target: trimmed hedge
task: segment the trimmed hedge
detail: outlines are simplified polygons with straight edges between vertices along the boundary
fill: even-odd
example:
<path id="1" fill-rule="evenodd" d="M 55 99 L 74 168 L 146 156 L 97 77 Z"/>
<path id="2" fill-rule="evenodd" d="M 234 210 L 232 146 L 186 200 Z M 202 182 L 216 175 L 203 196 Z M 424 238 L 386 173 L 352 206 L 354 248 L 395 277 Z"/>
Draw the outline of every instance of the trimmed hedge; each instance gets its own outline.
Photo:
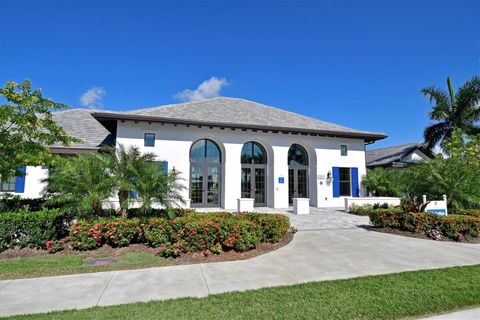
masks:
<path id="1" fill-rule="evenodd" d="M 475 217 L 480 218 L 480 209 L 457 209 L 455 210 L 449 210 L 449 213 L 456 215 L 460 215 L 471 216 Z"/>
<path id="2" fill-rule="evenodd" d="M 465 238 L 476 238 L 480 237 L 480 217 L 465 215 L 461 215 L 451 214 L 447 216 L 440 216 L 436 214 L 427 212 L 413 213 L 405 213 L 400 209 L 377 209 L 371 211 L 369 217 L 373 226 L 380 227 L 396 228 L 405 231 L 429 234 L 432 230 L 436 230 L 443 236 L 457 241 L 461 241 Z"/>
<path id="3" fill-rule="evenodd" d="M 44 210 L 33 212 L 24 210 L 15 212 L 4 213 L 0 214 L 0 252 L 10 248 L 16 247 L 45 248 L 47 240 L 57 240 L 67 236 L 70 225 L 71 217 L 67 214 L 62 212 L 58 209 L 42 209 Z"/>
<path id="4" fill-rule="evenodd" d="M 115 246 L 125 246 L 135 242 L 143 242 L 154 248 L 158 248 L 161 255 L 168 256 L 177 256 L 184 252 L 203 252 L 207 255 L 211 253 L 219 253 L 226 250 L 245 251 L 253 249 L 261 242 L 279 242 L 288 230 L 290 226 L 288 217 L 278 214 L 251 214 L 209 213 L 186 213 L 184 215 L 170 220 L 165 218 L 151 218 L 142 223 L 137 219 L 104 219 L 90 222 L 83 220 L 79 221 L 71 228 L 70 239 L 73 248 L 79 250 L 91 250 L 101 246 L 106 243 Z"/>

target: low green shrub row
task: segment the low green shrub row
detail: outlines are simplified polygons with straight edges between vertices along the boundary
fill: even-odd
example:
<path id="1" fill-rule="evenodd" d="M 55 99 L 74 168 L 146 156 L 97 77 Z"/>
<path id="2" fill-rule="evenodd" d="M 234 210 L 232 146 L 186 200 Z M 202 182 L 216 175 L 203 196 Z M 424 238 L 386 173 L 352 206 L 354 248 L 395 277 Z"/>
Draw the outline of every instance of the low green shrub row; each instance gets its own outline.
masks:
<path id="1" fill-rule="evenodd" d="M 401 208 L 395 209 L 376 209 L 371 211 L 369 215 L 372 225 L 377 227 L 392 228 L 396 228 L 405 231 L 417 233 L 429 233 L 433 230 L 437 231 L 443 236 L 460 242 L 463 238 L 476 238 L 480 236 L 480 218 L 472 215 L 465 215 L 451 214 L 447 216 L 442 216 L 432 213 L 425 212 L 413 213 L 405 213 Z"/>
<path id="2" fill-rule="evenodd" d="M 449 213 L 459 215 L 471 216 L 480 218 L 480 209 L 452 209 L 454 210 L 449 210 Z"/>
<path id="3" fill-rule="evenodd" d="M 4 213 L 0 214 L 0 252 L 10 248 L 16 247 L 45 248 L 46 241 L 60 239 L 68 235 L 70 225 L 71 217 L 57 209 L 43 209 L 35 212 L 25 210 L 14 212 Z"/>
<path id="4" fill-rule="evenodd" d="M 349 208 L 349 213 L 358 215 L 363 216 L 368 216 L 371 211 L 377 209 L 386 209 L 393 208 L 396 206 L 392 206 L 387 203 L 382 203 L 384 204 L 378 203 L 374 203 L 376 204 L 368 204 L 360 205 L 352 204 Z"/>
<path id="5" fill-rule="evenodd" d="M 263 214 L 253 213 L 245 214 L 215 213 L 187 213 L 172 219 L 161 218 L 135 219 L 124 219 L 114 218 L 92 221 L 80 220 L 70 229 L 70 241 L 73 248 L 79 250 L 91 250 L 106 244 L 116 247 L 127 246 L 133 243 L 145 243 L 159 250 L 159 254 L 165 256 L 177 256 L 184 252 L 203 252 L 207 255 L 211 253 L 219 253 L 226 250 L 245 251 L 255 248 L 261 242 L 279 242 L 291 226 L 288 217 L 278 214 Z"/>

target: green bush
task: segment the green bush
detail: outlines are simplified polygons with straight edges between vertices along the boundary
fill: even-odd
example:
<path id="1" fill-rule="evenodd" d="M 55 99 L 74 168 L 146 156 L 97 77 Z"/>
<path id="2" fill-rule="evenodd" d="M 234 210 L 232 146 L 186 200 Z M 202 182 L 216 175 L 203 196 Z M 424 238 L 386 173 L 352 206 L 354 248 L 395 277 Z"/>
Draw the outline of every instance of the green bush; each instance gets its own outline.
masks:
<path id="1" fill-rule="evenodd" d="M 35 199 L 21 198 L 20 196 L 8 193 L 0 195 L 0 213 L 10 212 L 27 211 L 41 211 L 44 207 L 46 199 L 42 198 L 33 198 Z"/>
<path id="2" fill-rule="evenodd" d="M 249 213 L 244 215 L 252 221 L 256 223 L 261 227 L 262 237 L 262 242 L 270 242 L 274 243 L 280 241 L 286 233 L 290 227 L 290 222 L 288 217 L 284 215 L 280 214 L 267 214 Z"/>
<path id="3" fill-rule="evenodd" d="M 460 215 L 471 216 L 475 217 L 480 218 L 480 209 L 456 209 L 458 210 L 453 209 L 451 210 L 449 210 L 449 214 L 456 215 Z"/>
<path id="4" fill-rule="evenodd" d="M 413 213 L 410 212 L 404 216 L 404 219 L 400 226 L 401 230 L 408 231 L 418 233 L 426 233 L 434 229 L 438 230 L 441 223 L 441 219 L 442 217 L 434 213 L 423 212 L 419 212 Z"/>
<path id="5" fill-rule="evenodd" d="M 440 230 L 443 235 L 456 241 L 460 241 L 466 237 L 471 237 L 475 238 L 480 236 L 480 218 L 471 216 L 459 215 L 449 215 L 441 218 Z"/>
<path id="6" fill-rule="evenodd" d="M 71 219 L 68 214 L 64 213 L 57 209 L 43 209 L 40 211 L 34 212 L 22 210 L 22 211 L 0 214 L 0 251 L 15 247 L 45 248 L 47 240 L 57 240 L 63 238 L 68 234 L 69 224 Z"/>
<path id="7" fill-rule="evenodd" d="M 373 205 L 368 204 L 362 205 L 358 205 L 352 204 L 349 209 L 349 213 L 358 215 L 363 216 L 367 216 L 373 209 Z"/>
<path id="8" fill-rule="evenodd" d="M 276 242 L 282 239 L 290 226 L 288 217 L 278 214 L 253 214 L 239 215 L 222 212 L 208 213 L 183 212 L 181 216 L 173 219 L 159 218 L 151 218 L 141 223 L 139 219 L 130 219 L 108 218 L 92 221 L 80 220 L 70 229 L 70 240 L 73 248 L 79 250 L 91 250 L 106 244 L 114 246 L 126 246 L 135 242 L 145 242 L 150 246 L 158 249 L 159 254 L 163 256 L 175 257 L 184 252 L 202 252 L 206 255 L 213 253 L 219 253 L 225 250 L 246 251 L 254 248 L 261 242 Z"/>
<path id="9" fill-rule="evenodd" d="M 370 221 L 373 226 L 387 228 L 398 228 L 404 223 L 405 215 L 404 211 L 400 208 L 392 208 L 386 209 L 380 208 L 378 209 L 372 209 L 369 214 Z"/>
<path id="10" fill-rule="evenodd" d="M 116 219 L 111 221 L 106 220 L 101 222 L 102 234 L 105 242 L 113 247 L 123 247 L 141 240 L 142 235 L 143 231 L 142 230 L 140 221 L 137 219 Z"/>
<path id="11" fill-rule="evenodd" d="M 173 229 L 172 224 L 170 221 L 164 218 L 151 218 L 143 227 L 144 236 L 146 243 L 152 247 L 160 247 L 171 241 Z"/>

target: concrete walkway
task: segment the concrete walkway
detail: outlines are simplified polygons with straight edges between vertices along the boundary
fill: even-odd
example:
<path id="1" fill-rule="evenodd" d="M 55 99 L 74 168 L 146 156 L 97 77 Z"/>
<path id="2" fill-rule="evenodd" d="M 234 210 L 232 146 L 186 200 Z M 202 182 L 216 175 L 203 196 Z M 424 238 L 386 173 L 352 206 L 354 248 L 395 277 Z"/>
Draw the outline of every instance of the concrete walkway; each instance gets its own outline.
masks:
<path id="1" fill-rule="evenodd" d="M 0 281 L 0 316 L 109 305 L 184 297 L 204 297 L 210 294 L 232 291 L 245 290 L 315 281 L 346 278 L 412 270 L 438 268 L 461 265 L 480 264 L 480 245 L 461 244 L 450 242 L 438 242 L 372 232 L 357 227 L 355 222 L 349 220 L 365 217 L 355 217 L 338 212 L 329 212 L 334 221 L 348 221 L 348 225 L 332 229 L 307 231 L 300 231 L 290 244 L 276 251 L 248 260 L 134 270 L 27 279 Z M 323 213 L 319 212 L 317 219 L 324 219 Z M 316 218 L 309 215 L 308 219 Z"/>
<path id="2" fill-rule="evenodd" d="M 476 320 L 480 319 L 480 308 L 476 308 L 472 309 L 469 309 L 451 313 L 444 314 L 426 318 L 418 319 L 421 320 Z"/>

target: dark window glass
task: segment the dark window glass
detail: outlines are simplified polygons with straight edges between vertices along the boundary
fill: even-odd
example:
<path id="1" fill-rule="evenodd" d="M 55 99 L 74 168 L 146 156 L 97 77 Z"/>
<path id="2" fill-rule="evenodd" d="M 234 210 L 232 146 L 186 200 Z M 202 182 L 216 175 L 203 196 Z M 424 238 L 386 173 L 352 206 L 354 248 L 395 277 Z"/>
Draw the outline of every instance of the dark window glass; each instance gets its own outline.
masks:
<path id="1" fill-rule="evenodd" d="M 192 145 L 190 152 L 190 160 L 194 162 L 220 163 L 221 159 L 220 150 L 217 144 L 211 140 L 205 139 L 201 139 L 203 140 L 199 140 Z"/>
<path id="2" fill-rule="evenodd" d="M 340 196 L 351 196 L 351 181 L 350 168 L 339 168 L 339 176 L 340 192 Z"/>
<path id="3" fill-rule="evenodd" d="M 308 165 L 308 155 L 305 149 L 301 146 L 297 144 L 293 144 L 290 148 L 288 154 L 288 165 Z"/>
<path id="4" fill-rule="evenodd" d="M 149 147 L 154 147 L 155 143 L 155 134 L 153 133 L 145 133 L 144 138 L 144 146 Z"/>
<path id="5" fill-rule="evenodd" d="M 347 156 L 348 152 L 348 150 L 347 145 L 341 145 L 341 156 Z"/>
<path id="6" fill-rule="evenodd" d="M 245 143 L 242 149 L 241 156 L 241 163 L 244 164 L 266 164 L 267 162 L 267 157 L 265 149 L 259 143 L 255 142 L 249 142 Z"/>
<path id="7" fill-rule="evenodd" d="M 0 191 L 7 192 L 14 192 L 15 190 L 15 184 L 16 180 L 15 177 L 13 177 L 8 180 L 3 181 L 5 180 L 0 179 Z"/>

